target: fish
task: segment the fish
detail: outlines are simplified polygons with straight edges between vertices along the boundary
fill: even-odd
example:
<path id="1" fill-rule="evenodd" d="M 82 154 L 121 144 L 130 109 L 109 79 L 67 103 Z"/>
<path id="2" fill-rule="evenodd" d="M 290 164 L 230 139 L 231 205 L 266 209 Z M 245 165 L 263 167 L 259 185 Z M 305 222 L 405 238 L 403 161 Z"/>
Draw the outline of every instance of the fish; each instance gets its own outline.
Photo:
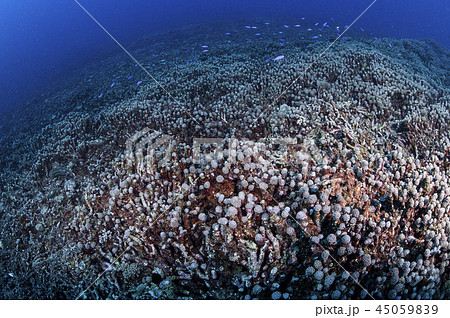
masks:
<path id="1" fill-rule="evenodd" d="M 113 82 L 110 87 L 111 88 L 117 83 Z"/>
<path id="2" fill-rule="evenodd" d="M 204 48 L 208 48 L 208 45 L 203 45 L 200 47 Z"/>
<path id="3" fill-rule="evenodd" d="M 320 37 L 318 36 L 312 36 L 312 39 L 316 39 Z"/>
<path id="4" fill-rule="evenodd" d="M 138 87 L 142 82 L 143 81 L 138 81 L 137 84 Z"/>
<path id="5" fill-rule="evenodd" d="M 134 75 L 130 75 L 130 77 L 129 75 L 127 79 L 131 79 L 133 76 Z"/>
<path id="6" fill-rule="evenodd" d="M 272 60 L 274 61 L 277 61 L 283 59 L 284 57 L 284 55 L 280 55 L 276 57 Z"/>

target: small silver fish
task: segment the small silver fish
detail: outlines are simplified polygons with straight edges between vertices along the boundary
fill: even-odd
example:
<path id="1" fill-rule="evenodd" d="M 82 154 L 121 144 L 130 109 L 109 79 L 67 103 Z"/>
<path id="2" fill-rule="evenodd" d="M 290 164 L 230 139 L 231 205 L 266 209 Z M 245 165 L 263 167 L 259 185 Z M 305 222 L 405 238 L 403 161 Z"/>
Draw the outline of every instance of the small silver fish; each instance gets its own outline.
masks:
<path id="1" fill-rule="evenodd" d="M 274 61 L 277 61 L 283 59 L 284 57 L 284 55 L 280 55 L 276 57 L 272 60 Z"/>

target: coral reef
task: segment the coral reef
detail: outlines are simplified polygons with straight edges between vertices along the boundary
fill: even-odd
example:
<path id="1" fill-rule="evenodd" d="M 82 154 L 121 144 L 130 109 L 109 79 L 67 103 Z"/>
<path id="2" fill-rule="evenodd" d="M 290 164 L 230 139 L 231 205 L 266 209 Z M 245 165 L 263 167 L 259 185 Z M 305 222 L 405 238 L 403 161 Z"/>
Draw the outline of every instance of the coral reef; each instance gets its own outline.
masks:
<path id="1" fill-rule="evenodd" d="M 235 26 L 226 26 L 225 30 L 235 30 L 232 41 L 224 35 L 212 39 L 204 29 L 203 38 L 215 43 L 205 52 L 189 53 L 184 47 L 205 43 L 194 36 L 169 35 L 178 42 L 181 53 L 160 44 L 135 48 L 135 54 L 144 58 L 159 48 L 161 56 L 151 58 L 163 86 L 177 99 L 177 103 L 153 82 L 124 85 L 131 69 L 124 63 L 115 63 L 120 77 L 101 98 L 95 89 L 111 75 L 97 70 L 95 81 L 86 68 L 86 81 L 58 94 L 80 105 L 75 109 L 60 108 L 60 117 L 43 116 L 41 125 L 16 129 L 2 137 L 1 199 L 0 280 L 2 298 L 170 299 L 449 299 L 450 188 L 449 159 L 450 144 L 449 79 L 450 69 L 440 63 L 450 55 L 430 41 L 346 38 L 331 48 L 318 62 L 314 60 L 329 43 L 325 32 L 321 42 L 285 32 L 283 46 L 276 37 L 257 42 Z M 274 61 L 282 52 L 285 58 Z"/>

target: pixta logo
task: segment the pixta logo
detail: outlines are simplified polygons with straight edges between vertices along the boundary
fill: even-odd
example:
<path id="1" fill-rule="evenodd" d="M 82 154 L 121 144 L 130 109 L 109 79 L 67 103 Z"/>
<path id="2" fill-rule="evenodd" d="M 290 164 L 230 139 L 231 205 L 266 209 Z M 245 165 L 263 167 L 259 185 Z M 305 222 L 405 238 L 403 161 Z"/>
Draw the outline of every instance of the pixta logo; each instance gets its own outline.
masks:
<path id="1" fill-rule="evenodd" d="M 262 164 L 267 163 L 268 157 L 263 155 L 270 149 L 280 153 L 285 153 L 297 146 L 303 149 L 293 151 L 292 160 L 296 163 L 305 163 L 314 156 L 314 153 L 319 153 L 317 146 L 309 140 L 303 141 L 302 145 L 298 145 L 296 138 L 278 137 L 263 138 L 256 141 L 252 141 L 247 139 L 225 138 L 197 138 L 193 137 L 191 150 L 192 164 L 201 164 L 203 160 L 207 159 L 208 161 L 219 159 L 225 155 L 227 157 L 234 157 L 238 156 L 238 150 L 244 146 L 251 149 L 251 154 L 254 162 L 258 162 Z M 147 173 L 154 173 L 162 165 L 169 162 L 173 154 L 176 150 L 178 143 L 175 137 L 149 128 L 145 128 L 127 139 L 125 155 L 127 168 L 131 169 L 140 174 Z"/>

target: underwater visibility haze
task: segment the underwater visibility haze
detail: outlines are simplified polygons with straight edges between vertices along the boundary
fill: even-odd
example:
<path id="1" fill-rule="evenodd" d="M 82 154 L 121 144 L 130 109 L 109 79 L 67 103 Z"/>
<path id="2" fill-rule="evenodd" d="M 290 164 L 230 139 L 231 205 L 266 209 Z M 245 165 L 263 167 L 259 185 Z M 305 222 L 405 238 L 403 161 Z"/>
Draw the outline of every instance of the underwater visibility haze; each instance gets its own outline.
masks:
<path id="1" fill-rule="evenodd" d="M 265 1 L 131 1 L 79 0 L 55 1 L 1 1 L 0 6 L 0 194 L 0 299 L 450 299 L 450 51 L 450 5 L 449 1 Z"/>

